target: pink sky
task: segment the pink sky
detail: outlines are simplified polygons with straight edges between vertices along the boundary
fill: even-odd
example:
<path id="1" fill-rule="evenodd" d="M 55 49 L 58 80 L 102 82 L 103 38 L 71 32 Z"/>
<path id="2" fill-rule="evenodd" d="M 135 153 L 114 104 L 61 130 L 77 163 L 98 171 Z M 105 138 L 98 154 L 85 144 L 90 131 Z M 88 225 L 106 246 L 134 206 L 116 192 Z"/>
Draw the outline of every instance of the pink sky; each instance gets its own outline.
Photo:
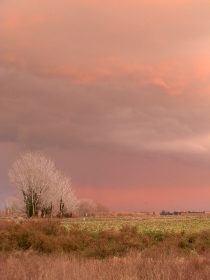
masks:
<path id="1" fill-rule="evenodd" d="M 155 0 L 134 1 L 61 0 L 32 1 L 22 0 L 3 0 L 0 4 L 0 194 L 0 203 L 13 192 L 7 177 L 8 168 L 19 152 L 28 149 L 39 149 L 54 158 L 58 166 L 71 175 L 75 188 L 80 196 L 94 199 L 106 204 L 113 210 L 132 210 L 191 209 L 196 210 L 209 209 L 210 193 L 210 37 L 210 2 L 206 0 L 187 0 L 179 1 Z"/>

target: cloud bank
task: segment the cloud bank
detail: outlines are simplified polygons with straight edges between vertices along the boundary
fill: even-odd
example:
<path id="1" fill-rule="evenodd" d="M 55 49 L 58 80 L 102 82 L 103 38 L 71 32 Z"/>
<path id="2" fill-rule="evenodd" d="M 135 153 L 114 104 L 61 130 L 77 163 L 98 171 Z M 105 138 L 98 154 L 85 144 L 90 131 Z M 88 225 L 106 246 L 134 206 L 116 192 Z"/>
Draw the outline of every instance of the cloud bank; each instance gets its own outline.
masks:
<path id="1" fill-rule="evenodd" d="M 207 208 L 203 198 L 210 197 L 210 179 L 208 175 L 210 155 L 210 40 L 209 36 L 210 20 L 210 2 L 202 0 L 198 3 L 192 0 L 178 1 L 155 0 L 143 1 L 60 1 L 54 0 L 33 2 L 12 0 L 0 2 L 0 86 L 0 163 L 2 167 L 0 185 L 2 198 L 12 191 L 7 179 L 7 171 L 11 162 L 19 151 L 26 149 L 39 149 L 53 156 L 66 171 L 71 174 L 81 196 L 92 196 L 116 209 L 133 208 L 160 209 L 170 201 L 171 207 Z M 192 198 L 190 203 L 184 200 L 179 204 L 182 189 L 184 193 L 197 194 L 198 201 Z M 121 198 L 116 195 L 120 188 Z M 165 200 L 160 199 L 165 193 Z M 115 199 L 109 200 L 111 194 Z"/>

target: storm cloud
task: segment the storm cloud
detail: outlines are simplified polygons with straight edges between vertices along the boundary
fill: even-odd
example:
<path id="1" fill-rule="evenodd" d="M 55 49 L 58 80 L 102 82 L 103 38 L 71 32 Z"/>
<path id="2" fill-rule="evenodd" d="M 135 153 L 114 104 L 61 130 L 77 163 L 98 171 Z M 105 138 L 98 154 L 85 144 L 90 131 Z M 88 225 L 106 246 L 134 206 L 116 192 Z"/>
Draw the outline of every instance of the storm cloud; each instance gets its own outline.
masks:
<path id="1" fill-rule="evenodd" d="M 33 1 L 1 1 L 0 18 L 0 163 L 1 168 L 0 187 L 1 203 L 7 195 L 12 194 L 12 189 L 8 182 L 7 172 L 12 161 L 20 151 L 27 149 L 39 149 L 55 159 L 59 166 L 72 176 L 73 182 L 81 197 L 87 196 L 104 203 L 114 209 L 152 210 L 167 207 L 173 209 L 207 209 L 210 196 L 210 178 L 209 174 L 210 162 L 210 41 L 209 33 L 210 23 L 210 2 L 204 0 L 197 2 L 192 0 L 176 1 L 151 0 L 147 1 L 66 1 Z M 186 202 L 186 193 L 189 198 Z"/>

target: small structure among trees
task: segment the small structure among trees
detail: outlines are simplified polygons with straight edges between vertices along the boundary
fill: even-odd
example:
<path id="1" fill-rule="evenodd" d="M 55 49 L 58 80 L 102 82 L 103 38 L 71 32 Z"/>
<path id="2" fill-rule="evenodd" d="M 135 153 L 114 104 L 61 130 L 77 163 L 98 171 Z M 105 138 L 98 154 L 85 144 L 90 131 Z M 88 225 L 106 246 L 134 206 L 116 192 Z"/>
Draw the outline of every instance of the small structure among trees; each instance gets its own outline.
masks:
<path id="1" fill-rule="evenodd" d="M 9 172 L 9 177 L 11 182 L 17 190 L 24 204 L 26 213 L 28 217 L 40 215 L 44 216 L 47 215 L 57 215 L 61 217 L 66 213 L 71 213 L 77 209 L 78 205 L 78 201 L 72 188 L 71 179 L 56 168 L 55 163 L 40 152 L 23 152 L 13 164 L 11 169 Z"/>

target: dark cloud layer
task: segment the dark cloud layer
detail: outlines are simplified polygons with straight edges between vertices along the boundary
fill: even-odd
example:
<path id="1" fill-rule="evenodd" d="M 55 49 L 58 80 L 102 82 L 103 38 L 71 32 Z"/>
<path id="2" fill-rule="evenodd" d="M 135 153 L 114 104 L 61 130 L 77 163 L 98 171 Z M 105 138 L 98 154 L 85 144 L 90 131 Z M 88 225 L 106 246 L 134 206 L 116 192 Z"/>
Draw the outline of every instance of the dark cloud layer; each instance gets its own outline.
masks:
<path id="1" fill-rule="evenodd" d="M 124 1 L 120 4 L 116 1 L 37 1 L 32 4 L 24 0 L 2 1 L 0 12 L 0 128 L 0 187 L 1 202 L 12 191 L 7 178 L 7 170 L 18 153 L 25 149 L 39 149 L 54 157 L 60 166 L 72 175 L 73 181 L 81 196 L 86 195 L 91 196 L 116 209 L 160 209 L 165 206 L 184 208 L 207 208 L 206 196 L 210 197 L 210 177 L 208 173 L 210 165 L 210 132 L 209 128 L 210 114 L 210 74 L 209 1 L 200 1 L 199 5 L 194 1 Z M 194 194 L 191 200 L 180 199 L 181 192 Z M 198 201 L 194 200 L 197 193 Z M 116 197 L 111 201 L 110 196 Z"/>

